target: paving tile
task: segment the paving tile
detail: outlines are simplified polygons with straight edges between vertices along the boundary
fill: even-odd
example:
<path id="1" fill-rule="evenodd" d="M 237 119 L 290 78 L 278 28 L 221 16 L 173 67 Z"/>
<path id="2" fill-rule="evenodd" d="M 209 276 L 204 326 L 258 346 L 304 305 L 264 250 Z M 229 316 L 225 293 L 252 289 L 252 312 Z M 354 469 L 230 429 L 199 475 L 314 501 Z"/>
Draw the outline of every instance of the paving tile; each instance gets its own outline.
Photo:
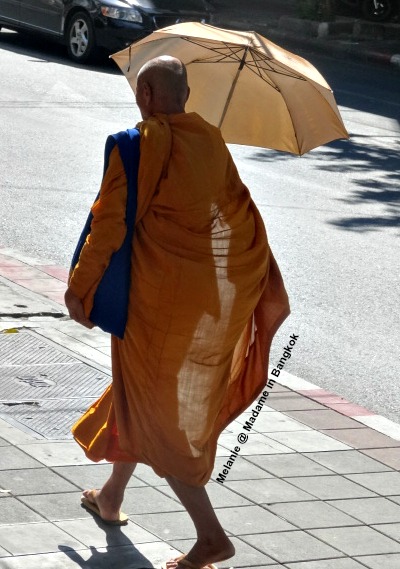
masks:
<path id="1" fill-rule="evenodd" d="M 10 557 L 10 553 L 1 547 L 0 546 L 0 551 L 1 565 L 2 569 L 5 568 L 6 564 L 5 566 L 6 559 L 9 555 Z"/>
<path id="2" fill-rule="evenodd" d="M 11 257 L 9 257 L 3 254 L 0 254 L 0 267 L 25 267 L 25 264 Z"/>
<path id="3" fill-rule="evenodd" d="M 320 388 L 312 389 L 302 389 L 300 392 L 302 395 L 310 397 L 327 405 L 334 404 L 339 404 L 350 403 L 346 399 L 340 396 L 333 393 Z"/>
<path id="4" fill-rule="evenodd" d="M 256 504 L 268 504 L 284 502 L 303 501 L 316 500 L 316 498 L 310 494 L 301 490 L 290 484 L 282 480 L 276 479 L 269 479 L 265 480 L 237 481 L 229 482 L 229 488 L 231 488 L 243 496 L 251 500 Z"/>
<path id="5" fill-rule="evenodd" d="M 385 554 L 387 555 L 365 556 L 356 558 L 367 567 L 370 569 L 399 569 L 400 565 L 400 554 Z"/>
<path id="6" fill-rule="evenodd" d="M 312 530 L 308 530 L 311 534 L 350 556 L 371 555 L 387 553 L 395 553 L 400 552 L 400 543 L 397 543 L 369 527 L 363 526 L 355 526 L 357 527 L 335 528 L 331 528 Z"/>
<path id="7" fill-rule="evenodd" d="M 58 279 L 66 283 L 68 282 L 69 274 L 69 270 L 68 270 L 63 267 L 56 266 L 50 265 L 37 265 L 36 268 L 41 271 L 45 272 L 45 273 Z"/>
<path id="8" fill-rule="evenodd" d="M 40 278 L 32 277 L 34 278 L 15 278 L 14 282 L 34 292 L 40 293 L 57 291 L 55 292 L 65 293 L 67 286 L 66 284 L 58 280 L 48 276 L 42 273 Z"/>
<path id="9" fill-rule="evenodd" d="M 146 484 L 152 486 L 168 486 L 168 483 L 165 478 L 161 478 L 155 473 L 153 469 L 146 465 L 142 464 L 138 464 L 135 470 L 135 475 L 138 480 L 142 480 Z"/>
<path id="10" fill-rule="evenodd" d="M 363 424 L 330 409 L 317 410 L 293 411 L 287 411 L 286 414 L 291 417 L 317 430 L 326 429 L 358 428 L 364 428 Z"/>
<path id="11" fill-rule="evenodd" d="M 372 497 L 376 496 L 374 493 L 359 485 L 348 480 L 342 476 L 332 475 L 333 476 L 315 477 L 298 477 L 290 478 L 290 483 L 315 496 L 323 500 L 329 500 L 347 498 L 351 498 Z"/>
<path id="12" fill-rule="evenodd" d="M 148 559 L 134 546 L 102 548 L 95 548 L 76 551 L 72 549 L 64 548 L 61 544 L 59 553 L 42 554 L 2 559 L 1 562 L 1 569 L 77 569 L 81 566 L 90 569 L 131 569 L 149 569 L 153 567 L 152 562 Z M 161 557 L 160 552 L 166 548 L 165 544 L 161 542 L 157 544 L 150 544 L 138 545 L 138 547 L 144 547 L 153 546 L 153 551 L 149 548 L 149 554 L 153 553 L 155 559 L 158 552 L 157 558 Z"/>
<path id="13" fill-rule="evenodd" d="M 267 553 L 274 559 L 282 563 L 286 563 L 298 561 L 307 561 L 325 559 L 329 559 L 337 557 L 343 557 L 343 554 L 303 531 L 293 531 L 291 532 L 283 532 L 271 533 L 264 535 L 260 534 L 243 536 L 242 540 Z"/>
<path id="14" fill-rule="evenodd" d="M 298 563 L 285 565 L 287 569 L 365 569 L 365 566 L 360 564 L 356 561 L 349 558 L 342 558 L 338 559 L 332 559 Z"/>
<path id="15" fill-rule="evenodd" d="M 10 443 L 4 439 L 2 438 L 0 438 L 0 447 L 9 446 L 10 446 Z"/>
<path id="16" fill-rule="evenodd" d="M 128 488 L 126 491 L 122 510 L 129 515 L 147 513 L 182 511 L 183 507 L 179 502 L 151 487 L 142 487 L 138 488 Z"/>
<path id="17" fill-rule="evenodd" d="M 101 488 L 110 475 L 112 470 L 112 464 L 87 464 L 89 465 L 74 466 L 54 467 L 53 470 L 66 479 L 81 489 Z M 128 487 L 133 487 L 144 486 L 147 485 L 135 476 L 132 476 L 128 484 Z"/>
<path id="18" fill-rule="evenodd" d="M 292 392 L 289 388 L 282 385 L 278 383 L 275 383 L 272 390 L 270 391 L 274 393 L 274 394 L 278 392 L 283 392 L 292 393 Z"/>
<path id="19" fill-rule="evenodd" d="M 383 496 L 395 496 L 400 494 L 400 472 L 384 472 L 382 473 L 374 473 L 358 474 L 346 475 L 347 478 Z"/>
<path id="20" fill-rule="evenodd" d="M 77 492 L 46 494 L 23 496 L 19 499 L 28 506 L 36 511 L 45 518 L 50 521 L 57 521 L 69 519 L 86 518 L 92 518 L 92 515 L 87 512 L 81 505 L 81 491 Z"/>
<path id="21" fill-rule="evenodd" d="M 348 450 L 344 451 L 323 452 L 311 453 L 306 453 L 306 456 L 315 461 L 339 474 L 349 474 L 386 471 L 390 470 L 389 468 L 379 462 L 372 459 L 366 456 L 362 453 L 356 450 Z"/>
<path id="22" fill-rule="evenodd" d="M 235 567 L 254 567 L 254 569 L 261 569 L 262 566 L 266 566 L 271 569 L 276 566 L 276 561 L 261 551 L 259 547 L 254 547 L 237 538 L 233 537 L 231 540 L 234 545 L 236 552 L 234 556 L 228 560 L 222 562 L 218 562 L 218 569 L 225 569 Z M 185 553 L 194 545 L 195 541 L 193 540 L 175 540 L 170 543 L 180 551 L 180 552 Z M 260 541 L 264 541 L 270 534 L 265 535 L 261 534 L 258 536 Z"/>
<path id="23" fill-rule="evenodd" d="M 260 392 L 256 399 L 249 407 L 244 410 L 244 413 L 249 413 L 253 409 L 256 404 L 256 400 L 262 395 L 262 392 Z M 265 413 L 273 411 L 275 411 L 275 409 L 273 409 L 267 405 L 264 404 L 262 408 L 262 409 L 261 413 Z M 274 394 L 274 396 L 275 398 L 278 394 L 278 392 Z"/>
<path id="24" fill-rule="evenodd" d="M 400 507 L 389 500 L 382 498 L 362 498 L 359 499 L 335 500 L 329 503 L 335 507 L 361 521 L 368 525 L 375 524 L 400 522 Z"/>
<path id="25" fill-rule="evenodd" d="M 400 542 L 400 523 L 389 523 L 385 524 L 373 525 L 372 527 L 378 531 L 399 542 Z"/>
<path id="26" fill-rule="evenodd" d="M 360 417 L 357 417 L 357 420 L 364 424 L 364 426 L 384 434 L 396 441 L 400 441 L 400 424 L 389 419 L 385 417 L 378 415 L 372 414 L 372 415 Z"/>
<path id="27" fill-rule="evenodd" d="M 250 507 L 230 508 L 222 508 L 218 510 L 218 517 L 225 530 L 236 536 L 242 536 L 248 534 L 275 532 L 292 530 L 296 529 L 293 525 L 284 520 L 263 508 L 259 506 L 248 506 Z"/>
<path id="28" fill-rule="evenodd" d="M 248 440 L 246 443 L 240 445 L 240 455 L 242 456 L 266 454 L 289 453 L 293 453 L 293 450 L 271 438 L 261 434 L 253 433 L 249 433 Z M 218 444 L 228 450 L 229 450 L 228 455 L 231 454 L 232 449 L 238 445 L 237 436 L 229 434 L 219 436 Z"/>
<path id="29" fill-rule="evenodd" d="M 5 525 L 22 523 L 39 522 L 45 521 L 41 516 L 13 497 L 6 497 L 0 501 L 0 525 Z"/>
<path id="30" fill-rule="evenodd" d="M 52 442 L 25 444 L 18 445 L 21 450 L 43 464 L 35 464 L 39 466 L 45 465 L 51 467 L 56 466 L 72 465 L 81 464 L 94 464 L 87 459 L 82 450 L 74 440 L 70 442 Z M 25 466 L 18 466 L 14 468 L 22 468 Z M 8 466 L 7 469 L 15 467 Z"/>
<path id="31" fill-rule="evenodd" d="M 270 478 L 272 475 L 268 472 L 257 466 L 248 460 L 238 456 L 235 461 L 229 472 L 229 480 L 260 479 Z M 217 457 L 215 463 L 213 474 L 213 478 L 216 478 L 222 471 L 226 462 L 227 457 Z M 269 458 L 276 455 L 264 455 L 263 458 Z M 255 457 L 247 457 L 251 460 Z M 282 457 L 287 455 L 278 455 Z"/>
<path id="32" fill-rule="evenodd" d="M 23 265 L 15 266 L 9 265 L 7 266 L 3 265 L 2 268 L 2 275 L 6 276 L 6 278 L 12 278 L 13 283 L 18 279 L 38 279 L 42 277 L 47 278 L 41 271 L 34 268 L 28 265 Z M 47 277 L 50 281 L 52 277 Z"/>
<path id="33" fill-rule="evenodd" d="M 139 544 L 135 547 L 133 546 L 101 548 L 92 547 L 90 550 L 86 549 L 77 551 L 60 546 L 61 552 L 42 555 L 28 555 L 1 559 L 1 569 L 78 569 L 78 567 L 85 567 L 89 569 L 152 569 L 160 566 L 163 561 L 177 556 L 178 552 L 167 544 L 160 542 Z"/>
<path id="34" fill-rule="evenodd" d="M 374 416 L 373 412 L 359 405 L 352 403 L 347 402 L 337 403 L 332 402 L 327 404 L 330 408 L 349 417 L 359 417 L 362 419 L 368 417 Z"/>
<path id="35" fill-rule="evenodd" d="M 373 449 L 363 450 L 362 453 L 379 461 L 392 468 L 396 470 L 400 470 L 400 453 L 398 448 L 384 448 L 380 449 Z"/>
<path id="36" fill-rule="evenodd" d="M 268 413 L 261 413 L 256 417 L 256 421 L 253 425 L 254 430 L 261 433 L 278 432 L 305 430 L 310 430 L 310 427 L 298 421 L 292 419 L 286 415 L 280 412 L 273 411 Z M 245 413 L 240 416 L 242 424 L 251 417 L 251 413 Z"/>
<path id="37" fill-rule="evenodd" d="M 173 547 L 172 544 L 168 544 L 160 541 L 160 542 L 149 543 L 141 544 L 137 544 L 136 549 L 147 559 L 151 562 L 152 566 L 156 568 L 160 567 L 162 563 L 168 560 L 175 558 L 179 555 L 180 551 Z M 118 562 L 115 566 L 115 569 L 119 569 L 123 567 L 125 569 L 131 569 L 130 563 L 127 567 L 119 565 Z M 142 565 L 138 567 L 137 564 L 135 569 L 141 569 Z M 144 569 L 146 569 L 149 565 L 144 565 Z"/>
<path id="38" fill-rule="evenodd" d="M 362 428 L 360 429 L 336 429 L 322 430 L 322 432 L 357 449 L 389 447 L 388 448 L 400 447 L 400 441 L 397 441 L 379 432 L 369 428 Z"/>
<path id="39" fill-rule="evenodd" d="M 38 468 L 40 469 L 16 470 L 4 470 L 0 471 L 0 487 L 7 486 L 13 495 L 24 495 L 42 493 L 51 493 L 76 491 L 77 487 L 64 479 L 60 476 L 46 468 Z"/>
<path id="40" fill-rule="evenodd" d="M 156 513 L 150 514 L 130 515 L 131 519 L 139 524 L 148 531 L 165 541 L 185 539 L 196 539 L 196 530 L 189 516 L 186 511 L 180 511 L 178 512 Z"/>
<path id="41" fill-rule="evenodd" d="M 36 440 L 32 435 L 21 430 L 11 425 L 4 420 L 0 419 L 0 436 L 5 440 L 14 445 L 32 442 Z M 0 461 L 0 469 L 1 467 L 1 459 Z"/>
<path id="42" fill-rule="evenodd" d="M 389 499 L 394 502 L 398 504 L 400 504 L 400 496 L 388 496 Z"/>
<path id="43" fill-rule="evenodd" d="M 332 471 L 328 469 L 298 453 L 294 453 L 290 454 L 275 455 L 259 456 L 254 456 L 248 457 L 248 460 L 269 472 L 278 477 L 304 476 L 321 475 L 331 475 Z M 320 453 L 323 454 L 331 454 L 329 453 Z"/>
<path id="44" fill-rule="evenodd" d="M 81 519 L 79 520 L 72 520 L 57 522 L 55 525 L 76 539 L 80 541 L 87 547 L 92 546 L 98 548 L 125 546 L 131 546 L 138 543 L 148 543 L 160 541 L 155 535 L 147 531 L 135 523 L 129 522 L 126 526 L 120 527 L 115 527 L 100 523 L 100 520 L 97 524 L 93 519 Z"/>
<path id="45" fill-rule="evenodd" d="M 231 490 L 227 487 L 215 482 L 209 482 L 207 485 L 207 492 L 214 508 L 219 508 L 239 506 L 252 505 L 250 501 L 244 497 Z M 176 496 L 170 487 L 164 487 L 159 490 L 177 500 Z M 254 483 L 267 483 L 263 480 L 255 480 Z"/>
<path id="46" fill-rule="evenodd" d="M 55 552 L 59 551 L 59 545 L 79 550 L 84 548 L 82 543 L 76 540 L 61 530 L 50 523 L 34 523 L 30 524 L 23 524 L 3 526 L 0 527 L 0 544 L 8 551 L 15 555 L 24 555 L 40 553 Z"/>
<path id="47" fill-rule="evenodd" d="M 281 411 L 288 411 L 312 409 L 325 409 L 326 407 L 313 400 L 303 396 L 290 392 L 288 393 L 273 393 L 269 396 L 268 400 L 268 404 L 270 408 Z"/>
<path id="48" fill-rule="evenodd" d="M 0 454 L 0 470 L 19 469 L 25 469 L 37 468 L 43 466 L 42 464 L 21 450 L 13 446 L 2 447 Z"/>
<path id="49" fill-rule="evenodd" d="M 268 436 L 272 439 L 277 441 L 298 452 L 332 451 L 335 450 L 345 450 L 349 448 L 348 446 L 317 431 L 297 431 L 299 432 L 281 433 L 270 433 Z"/>
<path id="50" fill-rule="evenodd" d="M 321 501 L 316 501 L 312 502 L 299 502 L 276 504 L 268 506 L 268 509 L 283 518 L 294 524 L 301 529 L 314 529 L 327 527 L 346 526 L 352 526 L 358 523 L 355 519 L 327 504 Z"/>

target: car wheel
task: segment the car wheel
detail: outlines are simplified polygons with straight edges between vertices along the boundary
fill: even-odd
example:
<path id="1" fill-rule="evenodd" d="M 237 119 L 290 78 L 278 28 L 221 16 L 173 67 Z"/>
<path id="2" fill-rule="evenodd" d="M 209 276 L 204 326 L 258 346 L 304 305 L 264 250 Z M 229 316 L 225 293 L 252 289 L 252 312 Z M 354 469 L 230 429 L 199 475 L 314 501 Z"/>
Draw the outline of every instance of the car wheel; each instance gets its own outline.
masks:
<path id="1" fill-rule="evenodd" d="M 76 12 L 71 18 L 67 26 L 66 37 L 67 46 L 69 57 L 74 61 L 82 63 L 90 60 L 93 56 L 95 45 L 95 39 L 93 26 L 89 16 L 84 12 Z"/>
<path id="2" fill-rule="evenodd" d="M 363 0 L 362 5 L 362 13 L 365 18 L 370 21 L 380 22 L 385 21 L 389 19 L 392 13 L 393 9 L 393 0 L 378 0 L 375 4 L 374 0 Z"/>

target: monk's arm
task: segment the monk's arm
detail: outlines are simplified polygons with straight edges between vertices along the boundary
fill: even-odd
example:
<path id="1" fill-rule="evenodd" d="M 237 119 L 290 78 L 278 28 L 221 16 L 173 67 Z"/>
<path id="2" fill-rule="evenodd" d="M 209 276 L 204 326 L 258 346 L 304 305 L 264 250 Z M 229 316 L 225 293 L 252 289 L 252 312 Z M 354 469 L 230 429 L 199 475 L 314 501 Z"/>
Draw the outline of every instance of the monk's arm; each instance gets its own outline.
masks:
<path id="1" fill-rule="evenodd" d="M 126 234 L 126 226 L 125 221 L 127 194 L 127 182 L 125 173 L 117 145 L 111 153 L 108 167 L 102 183 L 99 198 L 94 204 L 91 209 L 93 216 L 90 233 L 82 249 L 78 263 L 72 273 L 70 278 L 68 291 L 83 302 L 84 313 L 88 316 L 92 308 L 94 294 L 113 253 L 119 249 L 123 242 Z"/>

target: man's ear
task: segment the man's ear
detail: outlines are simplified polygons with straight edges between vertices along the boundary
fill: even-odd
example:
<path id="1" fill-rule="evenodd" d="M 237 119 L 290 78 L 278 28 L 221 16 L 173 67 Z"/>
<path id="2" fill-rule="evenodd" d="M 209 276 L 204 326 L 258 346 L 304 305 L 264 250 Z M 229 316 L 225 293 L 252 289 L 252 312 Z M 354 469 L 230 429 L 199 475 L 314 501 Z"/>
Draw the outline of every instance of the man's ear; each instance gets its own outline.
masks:
<path id="1" fill-rule="evenodd" d="M 190 94 L 190 87 L 188 87 L 187 90 L 187 94 L 185 104 L 189 98 Z"/>
<path id="2" fill-rule="evenodd" d="M 152 100 L 152 95 L 153 95 L 151 86 L 150 85 L 148 82 L 144 82 L 143 85 L 143 94 L 145 102 L 148 105 Z"/>

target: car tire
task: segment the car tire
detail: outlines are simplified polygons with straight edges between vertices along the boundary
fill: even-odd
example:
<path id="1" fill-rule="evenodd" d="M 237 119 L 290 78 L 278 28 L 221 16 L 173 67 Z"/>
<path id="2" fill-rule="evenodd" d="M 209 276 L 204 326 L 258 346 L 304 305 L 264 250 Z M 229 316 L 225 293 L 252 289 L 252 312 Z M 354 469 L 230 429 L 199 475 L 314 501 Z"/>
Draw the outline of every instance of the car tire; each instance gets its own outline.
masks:
<path id="1" fill-rule="evenodd" d="M 379 5 L 378 9 L 375 9 L 374 0 L 363 0 L 361 7 L 362 14 L 364 18 L 370 21 L 379 22 L 387 21 L 390 17 L 393 11 L 394 6 L 393 4 L 393 0 L 379 0 Z"/>
<path id="2" fill-rule="evenodd" d="M 86 12 L 78 12 L 73 14 L 68 23 L 65 37 L 69 56 L 73 61 L 81 63 L 87 62 L 93 58 L 96 45 L 93 25 L 90 18 Z"/>

